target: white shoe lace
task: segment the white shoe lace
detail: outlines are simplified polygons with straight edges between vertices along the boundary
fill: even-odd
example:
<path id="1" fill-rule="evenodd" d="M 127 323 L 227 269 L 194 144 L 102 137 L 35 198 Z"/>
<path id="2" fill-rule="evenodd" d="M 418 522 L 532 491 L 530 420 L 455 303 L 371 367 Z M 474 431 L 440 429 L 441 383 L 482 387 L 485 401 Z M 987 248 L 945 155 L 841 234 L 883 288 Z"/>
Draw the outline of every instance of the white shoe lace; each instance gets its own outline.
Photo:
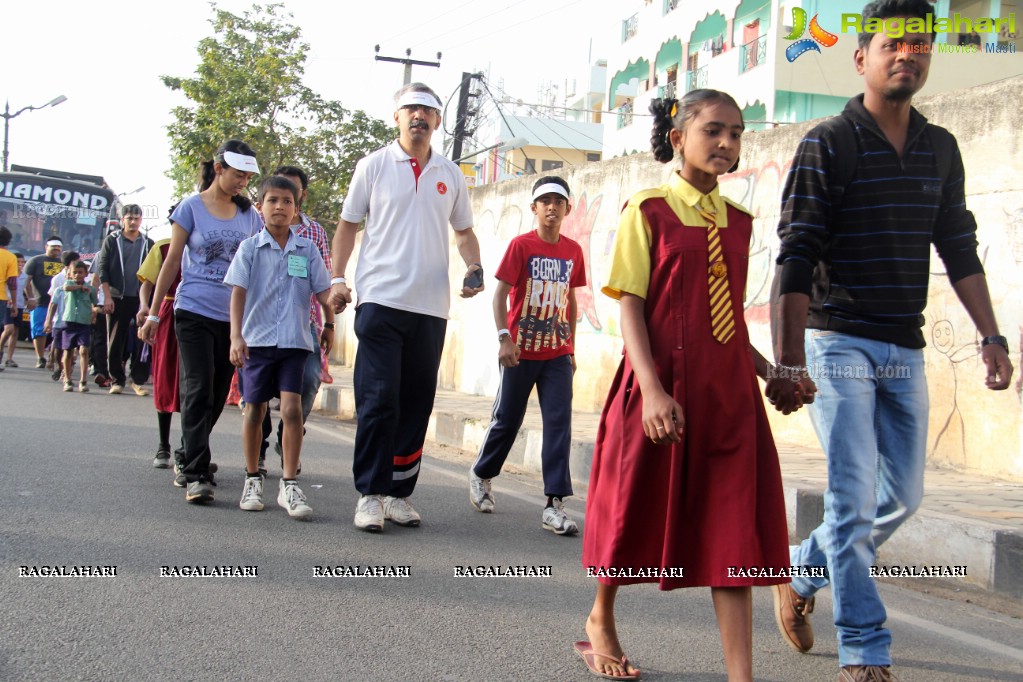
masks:
<path id="1" fill-rule="evenodd" d="M 298 486 L 294 484 L 285 486 L 285 494 L 289 507 L 293 509 L 299 505 L 306 503 L 306 498 L 304 494 Z"/>
<path id="2" fill-rule="evenodd" d="M 247 479 L 243 497 L 243 503 L 256 502 L 261 502 L 261 487 L 258 480 L 252 479 Z"/>

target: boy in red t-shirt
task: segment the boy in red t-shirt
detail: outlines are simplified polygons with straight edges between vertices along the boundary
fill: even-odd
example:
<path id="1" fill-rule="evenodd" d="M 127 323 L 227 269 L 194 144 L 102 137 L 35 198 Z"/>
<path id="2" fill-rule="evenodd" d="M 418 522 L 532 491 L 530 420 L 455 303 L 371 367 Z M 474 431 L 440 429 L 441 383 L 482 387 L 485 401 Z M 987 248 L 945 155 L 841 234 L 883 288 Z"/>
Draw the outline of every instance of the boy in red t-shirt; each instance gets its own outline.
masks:
<path id="1" fill-rule="evenodd" d="M 519 431 L 532 389 L 536 386 L 543 420 L 542 469 L 547 503 L 542 516 L 542 527 L 559 535 L 575 534 L 579 527 L 566 515 L 561 498 L 573 495 L 569 467 L 573 378 L 575 368 L 574 347 L 577 310 L 574 288 L 586 285 L 584 258 L 580 244 L 560 234 L 562 222 L 571 210 L 568 182 L 556 176 L 545 176 L 535 183 L 530 207 L 537 220 L 536 230 L 516 237 L 510 242 L 497 272 L 498 285 L 494 295 L 493 309 L 500 345 L 501 378 L 489 428 L 477 458 L 469 473 L 470 501 L 479 512 L 490 513 L 495 508 L 490 479 L 498 476 Z"/>

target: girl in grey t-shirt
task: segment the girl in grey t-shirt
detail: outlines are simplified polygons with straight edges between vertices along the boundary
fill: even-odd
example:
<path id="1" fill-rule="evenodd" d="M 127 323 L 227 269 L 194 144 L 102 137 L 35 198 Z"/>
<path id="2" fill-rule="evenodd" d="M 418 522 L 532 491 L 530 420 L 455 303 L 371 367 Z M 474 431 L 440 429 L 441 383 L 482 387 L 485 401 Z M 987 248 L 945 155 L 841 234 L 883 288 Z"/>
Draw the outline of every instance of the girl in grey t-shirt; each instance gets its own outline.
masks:
<path id="1" fill-rule="evenodd" d="M 171 242 L 153 293 L 153 302 L 162 300 L 180 268 L 181 278 L 175 298 L 175 328 L 179 351 L 179 385 L 183 447 L 182 460 L 175 465 L 175 485 L 186 488 L 186 501 L 205 504 L 213 500 L 209 435 L 224 407 L 234 369 L 230 362 L 230 288 L 223 284 L 223 278 L 241 241 L 258 232 L 262 226 L 258 213 L 244 193 L 251 179 L 258 171 L 254 152 L 243 141 L 231 140 L 222 145 L 211 160 L 203 163 L 199 194 L 184 199 L 171 215 L 172 229 Z M 150 315 L 139 334 L 151 344 L 159 316 Z"/>

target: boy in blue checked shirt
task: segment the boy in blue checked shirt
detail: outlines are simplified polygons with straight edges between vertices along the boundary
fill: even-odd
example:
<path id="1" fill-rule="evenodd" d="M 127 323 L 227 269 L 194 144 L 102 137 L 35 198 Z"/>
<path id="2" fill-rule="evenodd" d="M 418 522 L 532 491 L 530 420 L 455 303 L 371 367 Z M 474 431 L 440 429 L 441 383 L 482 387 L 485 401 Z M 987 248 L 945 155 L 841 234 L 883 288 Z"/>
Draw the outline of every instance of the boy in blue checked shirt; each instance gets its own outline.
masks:
<path id="1" fill-rule="evenodd" d="M 312 241 L 298 236 L 290 229 L 298 204 L 298 189 L 290 180 L 272 175 L 261 183 L 257 208 L 263 216 L 265 228 L 241 243 L 224 279 L 225 284 L 233 286 L 230 314 L 231 328 L 231 362 L 240 369 L 243 398 L 246 404 L 243 426 L 243 443 L 247 472 L 240 509 L 255 511 L 263 510 L 263 479 L 258 468 L 262 424 L 268 401 L 279 392 L 283 423 L 283 472 L 277 502 L 294 518 L 305 519 L 312 513 L 296 480 L 303 433 L 301 398 L 304 368 L 309 353 L 316 349 L 308 324 L 310 295 L 316 295 L 327 320 L 333 320 L 333 310 L 328 304 L 330 279 L 321 255 Z M 333 339 L 333 329 L 324 328 L 319 343 L 329 352 Z"/>

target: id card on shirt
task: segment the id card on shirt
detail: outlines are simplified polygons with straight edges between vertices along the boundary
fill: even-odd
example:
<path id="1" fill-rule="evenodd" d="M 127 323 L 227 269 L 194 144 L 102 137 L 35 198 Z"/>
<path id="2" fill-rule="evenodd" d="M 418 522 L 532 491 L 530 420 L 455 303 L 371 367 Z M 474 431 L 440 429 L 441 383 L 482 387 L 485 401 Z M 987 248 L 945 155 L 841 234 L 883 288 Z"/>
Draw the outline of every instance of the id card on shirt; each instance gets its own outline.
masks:
<path id="1" fill-rule="evenodd" d="M 308 257 L 290 254 L 288 256 L 288 274 L 293 277 L 308 278 Z"/>

